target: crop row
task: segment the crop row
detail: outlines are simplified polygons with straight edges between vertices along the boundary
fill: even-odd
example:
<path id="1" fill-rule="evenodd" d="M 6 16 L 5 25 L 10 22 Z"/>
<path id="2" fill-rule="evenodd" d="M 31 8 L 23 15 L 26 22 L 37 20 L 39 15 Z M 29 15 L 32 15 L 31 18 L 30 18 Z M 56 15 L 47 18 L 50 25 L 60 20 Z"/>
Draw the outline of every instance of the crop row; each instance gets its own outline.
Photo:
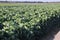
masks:
<path id="1" fill-rule="evenodd" d="M 21 5 L 19 6 L 4 6 L 0 7 L 0 39 L 3 40 L 40 40 L 40 38 L 42 38 L 44 36 L 51 30 L 55 27 L 58 26 L 60 26 L 59 23 L 60 25 L 60 11 L 59 7 L 55 8 L 54 7 L 44 6 L 45 7 L 38 5 L 27 5 L 29 6 L 25 5 L 23 6 Z"/>

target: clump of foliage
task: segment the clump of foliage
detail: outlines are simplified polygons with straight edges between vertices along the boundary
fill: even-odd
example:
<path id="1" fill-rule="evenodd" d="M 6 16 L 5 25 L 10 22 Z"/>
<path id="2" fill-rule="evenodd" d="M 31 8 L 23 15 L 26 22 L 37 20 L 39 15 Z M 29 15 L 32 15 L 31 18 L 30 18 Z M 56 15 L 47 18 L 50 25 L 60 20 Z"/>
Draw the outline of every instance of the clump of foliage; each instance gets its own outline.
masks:
<path id="1" fill-rule="evenodd" d="M 58 25 L 59 27 L 60 25 L 59 26 L 60 22 L 60 10 L 58 7 L 56 10 L 55 6 L 53 9 L 53 7 L 45 6 L 44 7 L 41 5 L 42 6 L 38 5 L 32 5 L 34 6 L 30 5 L 23 5 L 25 6 L 21 5 L 19 6 L 1 6 L 0 9 L 0 40 L 40 40 L 40 38 L 41 38 L 45 35 L 51 30 Z"/>

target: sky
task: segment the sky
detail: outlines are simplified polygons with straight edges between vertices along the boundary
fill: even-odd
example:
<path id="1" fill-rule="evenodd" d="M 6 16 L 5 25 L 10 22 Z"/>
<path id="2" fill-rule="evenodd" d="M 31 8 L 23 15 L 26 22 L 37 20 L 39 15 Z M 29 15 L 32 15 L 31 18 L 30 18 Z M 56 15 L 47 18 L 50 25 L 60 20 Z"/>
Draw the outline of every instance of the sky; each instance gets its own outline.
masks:
<path id="1" fill-rule="evenodd" d="M 60 0 L 12 0 L 13 1 L 38 1 L 49 2 L 59 2 Z M 1 1 L 6 1 L 4 0 L 0 0 Z M 10 1 L 11 1 L 11 0 L 7 0 Z"/>

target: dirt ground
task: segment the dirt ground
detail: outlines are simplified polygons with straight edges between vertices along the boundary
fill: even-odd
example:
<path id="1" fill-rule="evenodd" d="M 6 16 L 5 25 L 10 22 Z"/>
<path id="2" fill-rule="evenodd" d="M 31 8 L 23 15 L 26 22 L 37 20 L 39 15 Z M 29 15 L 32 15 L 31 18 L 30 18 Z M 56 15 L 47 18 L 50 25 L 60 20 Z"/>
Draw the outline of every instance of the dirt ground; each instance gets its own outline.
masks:
<path id="1" fill-rule="evenodd" d="M 60 40 L 60 30 L 55 36 L 54 40 Z"/>

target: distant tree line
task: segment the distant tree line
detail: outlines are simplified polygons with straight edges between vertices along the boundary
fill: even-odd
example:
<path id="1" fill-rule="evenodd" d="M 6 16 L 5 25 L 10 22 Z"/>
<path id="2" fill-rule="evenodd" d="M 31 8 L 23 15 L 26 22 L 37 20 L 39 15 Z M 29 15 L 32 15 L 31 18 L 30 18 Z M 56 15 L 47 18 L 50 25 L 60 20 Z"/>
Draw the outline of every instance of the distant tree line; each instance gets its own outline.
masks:
<path id="1" fill-rule="evenodd" d="M 60 2 L 49 2 L 37 1 L 15 1 L 9 0 L 11 1 L 6 0 L 4 1 L 0 1 L 0 3 L 60 3 Z"/>
<path id="2" fill-rule="evenodd" d="M 5 0 L 7 1 L 0 1 L 0 3 L 44 3 L 41 1 L 36 1 L 38 2 L 34 1 L 33 2 L 31 1 L 9 1 Z"/>

